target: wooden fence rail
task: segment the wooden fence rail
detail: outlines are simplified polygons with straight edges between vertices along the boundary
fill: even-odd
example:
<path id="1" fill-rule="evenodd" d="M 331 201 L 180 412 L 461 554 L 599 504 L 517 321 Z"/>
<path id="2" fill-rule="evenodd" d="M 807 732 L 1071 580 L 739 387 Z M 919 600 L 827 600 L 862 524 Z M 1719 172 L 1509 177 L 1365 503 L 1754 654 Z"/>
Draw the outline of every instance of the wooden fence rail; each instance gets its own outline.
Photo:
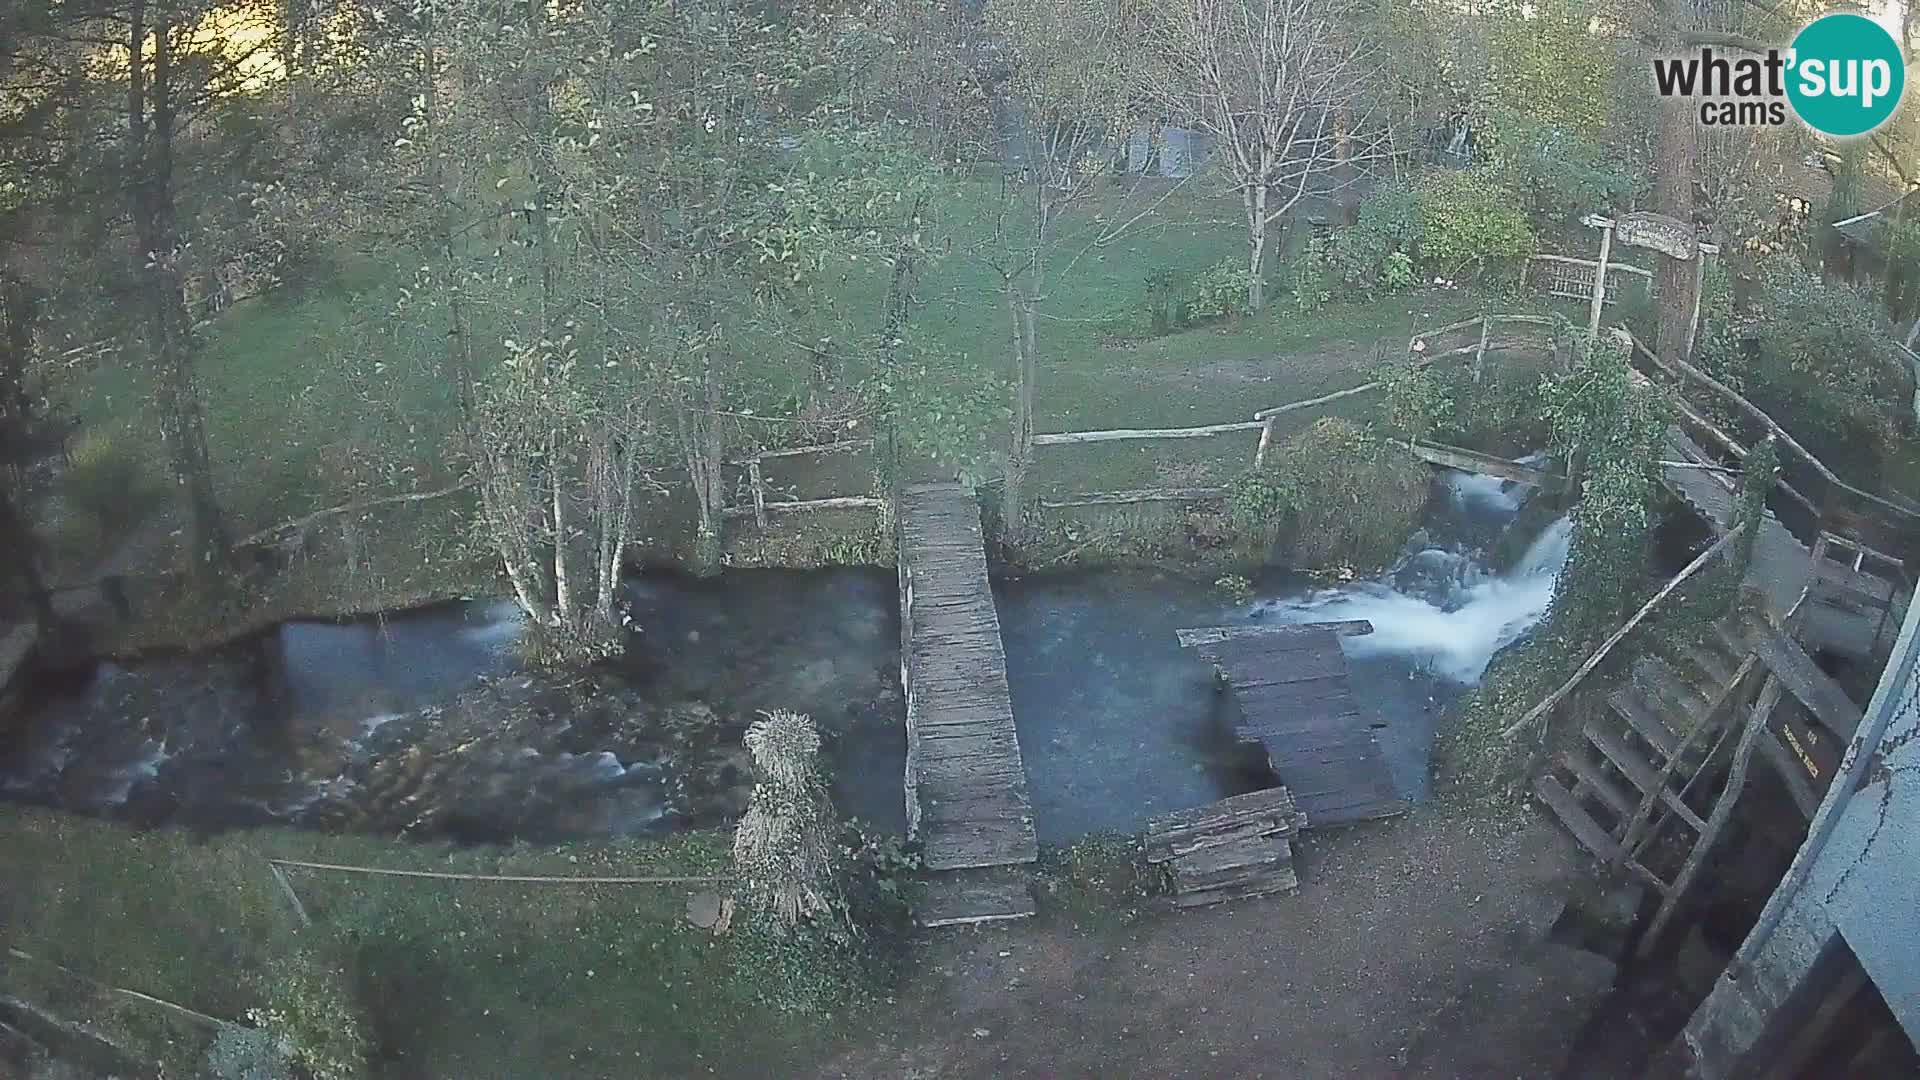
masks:
<path id="1" fill-rule="evenodd" d="M 1662 371 L 1679 378 L 1692 381 L 1709 390 L 1768 431 L 1779 443 L 1818 475 L 1831 491 L 1843 492 L 1911 525 L 1920 523 L 1920 509 L 1905 506 L 1857 487 L 1842 479 L 1765 412 L 1727 385 L 1682 359 L 1660 357 L 1633 338 L 1633 349 Z M 1737 443 L 1713 426 L 1689 407 L 1682 412 L 1719 436 L 1714 440 L 1724 446 L 1738 447 Z M 1813 510 L 1817 504 L 1795 490 L 1792 496 Z M 1745 456 L 1743 448 L 1736 456 Z"/>

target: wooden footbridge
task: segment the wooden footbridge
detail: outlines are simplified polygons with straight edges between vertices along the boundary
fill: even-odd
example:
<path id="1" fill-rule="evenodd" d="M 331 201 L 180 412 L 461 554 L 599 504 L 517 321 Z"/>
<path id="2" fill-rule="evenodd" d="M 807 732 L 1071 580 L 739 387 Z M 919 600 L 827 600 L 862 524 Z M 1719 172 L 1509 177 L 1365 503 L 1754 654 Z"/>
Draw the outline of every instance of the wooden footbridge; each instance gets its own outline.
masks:
<path id="1" fill-rule="evenodd" d="M 1340 637 L 1373 632 L 1371 622 L 1357 620 L 1289 625 L 1195 628 L 1176 631 L 1180 642 L 1214 663 L 1232 690 L 1241 713 L 1239 736 L 1261 748 L 1276 779 L 1289 790 L 1308 827 L 1327 827 L 1406 813 L 1409 802 L 1395 787 L 1375 732 L 1384 725 L 1356 700 Z"/>
<path id="2" fill-rule="evenodd" d="M 923 842 L 925 865 L 935 876 L 919 920 L 928 926 L 1030 916 L 1035 908 L 1019 868 L 1037 860 L 1037 844 L 1024 766 L 1016 733 L 1000 629 L 989 581 L 979 506 L 972 492 L 957 483 L 908 485 L 900 492 L 898 518 L 902 682 L 906 697 L 907 760 L 905 782 L 909 835 Z"/>

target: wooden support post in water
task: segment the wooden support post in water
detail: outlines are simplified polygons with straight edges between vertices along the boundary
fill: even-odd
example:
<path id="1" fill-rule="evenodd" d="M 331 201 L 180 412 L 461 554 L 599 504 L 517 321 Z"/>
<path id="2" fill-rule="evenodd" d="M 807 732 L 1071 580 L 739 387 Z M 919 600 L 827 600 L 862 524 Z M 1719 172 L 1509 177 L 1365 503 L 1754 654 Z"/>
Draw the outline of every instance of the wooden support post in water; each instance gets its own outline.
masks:
<path id="1" fill-rule="evenodd" d="M 1482 322 L 1480 340 L 1474 354 L 1474 359 L 1472 369 L 1472 379 L 1477 386 L 1483 380 L 1485 355 L 1487 349 L 1493 323 L 1493 316 L 1486 316 Z"/>
<path id="2" fill-rule="evenodd" d="M 757 458 L 748 462 L 749 479 L 756 525 L 764 530 L 768 524 L 766 512 L 765 491 L 760 462 Z"/>
<path id="3" fill-rule="evenodd" d="M 1595 342 L 1605 300 L 1606 277 L 1614 228 L 1613 222 L 1608 221 L 1603 228 L 1601 245 L 1597 262 L 1591 301 L 1588 334 L 1590 343 Z"/>

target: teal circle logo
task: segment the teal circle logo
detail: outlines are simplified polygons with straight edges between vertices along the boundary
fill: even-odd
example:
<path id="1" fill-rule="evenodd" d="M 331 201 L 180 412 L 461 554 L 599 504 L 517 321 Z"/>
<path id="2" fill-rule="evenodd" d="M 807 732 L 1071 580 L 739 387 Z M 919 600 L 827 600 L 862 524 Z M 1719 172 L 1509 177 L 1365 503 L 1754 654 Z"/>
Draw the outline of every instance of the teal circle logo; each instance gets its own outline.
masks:
<path id="1" fill-rule="evenodd" d="M 1890 117 L 1903 94 L 1906 71 L 1902 53 L 1890 33 L 1875 21 L 1856 14 L 1832 14 L 1811 22 L 1793 41 L 1787 95 L 1795 112 L 1812 128 L 1827 135 L 1842 137 L 1861 135 L 1876 129 Z"/>

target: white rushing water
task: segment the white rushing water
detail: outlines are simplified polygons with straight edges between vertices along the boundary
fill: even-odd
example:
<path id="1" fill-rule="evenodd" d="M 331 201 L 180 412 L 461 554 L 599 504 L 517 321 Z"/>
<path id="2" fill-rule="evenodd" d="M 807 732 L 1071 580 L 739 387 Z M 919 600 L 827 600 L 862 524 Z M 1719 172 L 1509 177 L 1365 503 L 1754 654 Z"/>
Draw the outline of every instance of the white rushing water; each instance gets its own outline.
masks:
<path id="1" fill-rule="evenodd" d="M 1512 569 L 1496 575 L 1470 556 L 1430 546 L 1410 553 L 1382 579 L 1316 591 L 1303 598 L 1266 601 L 1255 606 L 1259 616 L 1279 622 L 1364 619 L 1375 625 L 1373 634 L 1345 639 L 1348 650 L 1356 656 L 1387 653 L 1409 656 L 1437 675 L 1468 686 L 1478 683 L 1493 655 L 1538 625 L 1551 602 L 1555 581 L 1567 558 L 1572 523 L 1563 517 L 1546 528 Z M 1484 489 L 1469 481 L 1462 496 L 1504 500 L 1511 497 L 1494 486 Z"/>

